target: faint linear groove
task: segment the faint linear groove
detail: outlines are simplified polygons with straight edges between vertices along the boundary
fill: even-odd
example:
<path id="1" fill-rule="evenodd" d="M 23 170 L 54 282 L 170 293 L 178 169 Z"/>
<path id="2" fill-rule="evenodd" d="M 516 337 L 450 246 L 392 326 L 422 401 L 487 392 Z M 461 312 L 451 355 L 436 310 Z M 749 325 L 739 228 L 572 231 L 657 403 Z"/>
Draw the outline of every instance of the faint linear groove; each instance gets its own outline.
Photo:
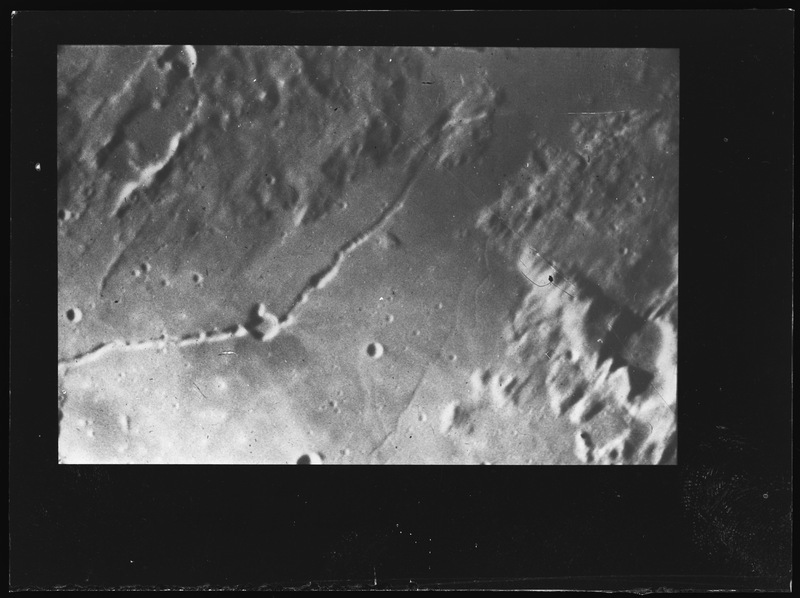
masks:
<path id="1" fill-rule="evenodd" d="M 437 358 L 441 358 L 442 352 L 451 339 L 454 333 L 459 327 L 459 313 L 461 308 L 462 300 L 465 288 L 465 282 L 462 280 L 454 316 L 446 337 L 439 347 L 433 360 L 429 360 L 421 376 L 410 393 L 404 408 L 398 415 L 394 424 L 392 431 L 386 434 L 382 441 L 366 456 L 368 460 L 387 443 L 390 439 L 396 435 L 402 418 L 411 406 L 417 394 L 419 388 L 426 378 L 430 370 L 436 363 Z"/>
<path id="2" fill-rule="evenodd" d="M 375 453 L 382 449 L 387 443 L 396 433 L 403 415 L 407 412 L 413 402 L 417 392 L 423 382 L 426 378 L 429 370 L 433 365 L 433 363 L 429 363 L 412 390 L 410 391 L 408 400 L 405 407 L 398 417 L 394 429 L 386 434 L 381 442 L 367 454 L 366 459 L 368 462 Z"/>

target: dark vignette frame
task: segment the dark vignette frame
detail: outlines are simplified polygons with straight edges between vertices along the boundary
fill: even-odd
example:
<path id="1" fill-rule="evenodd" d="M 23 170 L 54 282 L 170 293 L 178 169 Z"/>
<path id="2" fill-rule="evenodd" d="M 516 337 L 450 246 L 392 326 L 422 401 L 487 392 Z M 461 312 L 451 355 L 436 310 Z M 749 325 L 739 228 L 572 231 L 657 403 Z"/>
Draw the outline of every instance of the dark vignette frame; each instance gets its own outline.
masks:
<path id="1" fill-rule="evenodd" d="M 12 13 L 10 389 L 10 589 L 100 587 L 425 588 L 788 589 L 791 578 L 791 409 L 793 97 L 793 13 L 786 11 L 543 11 L 415 13 L 141 11 L 137 12 L 22 12 Z M 670 467 L 582 468 L 552 467 L 406 467 L 370 468 L 58 466 L 56 462 L 55 369 L 46 365 L 57 344 L 47 316 L 55 313 L 56 248 L 48 202 L 55 202 L 55 58 L 58 44 L 189 43 L 203 43 L 634 47 L 679 48 L 681 60 L 680 225 L 682 306 L 679 336 L 679 465 Z"/>

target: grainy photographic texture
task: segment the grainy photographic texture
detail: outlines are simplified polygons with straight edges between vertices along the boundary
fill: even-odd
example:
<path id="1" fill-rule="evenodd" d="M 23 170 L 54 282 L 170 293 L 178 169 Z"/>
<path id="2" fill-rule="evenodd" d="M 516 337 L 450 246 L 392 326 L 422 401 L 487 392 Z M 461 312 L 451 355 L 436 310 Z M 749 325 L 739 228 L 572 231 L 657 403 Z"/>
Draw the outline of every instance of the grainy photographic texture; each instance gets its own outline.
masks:
<path id="1" fill-rule="evenodd" d="M 343 47 L 70 46 L 58 49 L 58 277 L 59 462 L 64 463 L 387 464 L 670 464 L 676 463 L 679 53 L 668 49 L 614 49 Z"/>

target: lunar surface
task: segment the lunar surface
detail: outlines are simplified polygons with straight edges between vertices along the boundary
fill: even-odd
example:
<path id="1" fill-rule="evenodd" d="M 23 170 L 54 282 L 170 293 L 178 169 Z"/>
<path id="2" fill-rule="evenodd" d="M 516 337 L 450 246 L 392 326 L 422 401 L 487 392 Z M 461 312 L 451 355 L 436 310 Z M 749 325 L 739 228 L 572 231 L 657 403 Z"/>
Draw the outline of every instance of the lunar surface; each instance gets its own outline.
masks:
<path id="1" fill-rule="evenodd" d="M 673 464 L 677 462 L 677 373 L 679 74 L 677 50 L 573 49 L 325 47 L 68 46 L 58 53 L 58 347 L 59 463 L 382 464 Z"/>

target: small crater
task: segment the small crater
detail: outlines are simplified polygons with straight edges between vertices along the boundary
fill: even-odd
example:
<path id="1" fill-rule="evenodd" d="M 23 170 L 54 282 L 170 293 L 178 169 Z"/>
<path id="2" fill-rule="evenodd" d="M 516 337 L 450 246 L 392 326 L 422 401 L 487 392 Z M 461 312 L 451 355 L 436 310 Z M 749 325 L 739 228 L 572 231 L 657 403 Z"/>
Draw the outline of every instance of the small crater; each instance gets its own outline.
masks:
<path id="1" fill-rule="evenodd" d="M 384 318 L 385 322 L 388 323 L 392 323 L 394 320 L 394 315 L 390 314 L 387 314 Z"/>
<path id="2" fill-rule="evenodd" d="M 58 212 L 58 219 L 63 222 L 68 222 L 74 218 L 74 213 L 68 210 L 64 209 L 60 209 Z"/>
<path id="3" fill-rule="evenodd" d="M 447 359 L 451 362 L 455 362 L 457 360 L 457 356 L 454 354 L 450 354 Z"/>
<path id="4" fill-rule="evenodd" d="M 81 321 L 83 316 L 81 310 L 77 308 L 70 308 L 64 313 L 68 321 L 73 323 L 77 323 Z"/>
<path id="5" fill-rule="evenodd" d="M 156 63 L 159 69 L 165 70 L 172 67 L 172 62 L 177 58 L 179 58 L 182 50 L 180 46 L 173 45 L 167 48 L 157 60 Z"/>
<path id="6" fill-rule="evenodd" d="M 151 271 L 151 266 L 149 263 L 145 262 L 140 265 L 140 269 L 142 273 L 147 274 Z"/>
<path id="7" fill-rule="evenodd" d="M 322 463 L 324 456 L 320 453 L 308 453 L 302 455 L 297 459 L 296 464 L 301 465 L 318 465 Z"/>
<path id="8" fill-rule="evenodd" d="M 366 354 L 370 357 L 374 359 L 378 359 L 382 356 L 384 352 L 384 348 L 380 343 L 376 342 L 372 342 L 367 345 L 366 350 Z"/>
<path id="9" fill-rule="evenodd" d="M 277 316 L 268 311 L 265 304 L 259 303 L 252 308 L 247 321 L 244 327 L 248 330 L 253 337 L 264 342 L 270 341 L 277 336 L 281 329 L 281 324 Z"/>
<path id="10" fill-rule="evenodd" d="M 203 276 L 199 273 L 194 273 L 192 276 L 192 280 L 195 284 L 199 285 L 202 284 L 203 280 L 204 280 Z"/>
<path id="11" fill-rule="evenodd" d="M 262 321 L 267 318 L 270 314 L 267 307 L 264 303 L 258 303 L 252 307 L 251 312 L 251 319 L 252 319 L 258 322 Z"/>
<path id="12" fill-rule="evenodd" d="M 271 315 L 271 317 L 251 327 L 250 332 L 259 340 L 266 342 L 275 338 L 280 331 L 280 325 L 276 316 Z"/>

